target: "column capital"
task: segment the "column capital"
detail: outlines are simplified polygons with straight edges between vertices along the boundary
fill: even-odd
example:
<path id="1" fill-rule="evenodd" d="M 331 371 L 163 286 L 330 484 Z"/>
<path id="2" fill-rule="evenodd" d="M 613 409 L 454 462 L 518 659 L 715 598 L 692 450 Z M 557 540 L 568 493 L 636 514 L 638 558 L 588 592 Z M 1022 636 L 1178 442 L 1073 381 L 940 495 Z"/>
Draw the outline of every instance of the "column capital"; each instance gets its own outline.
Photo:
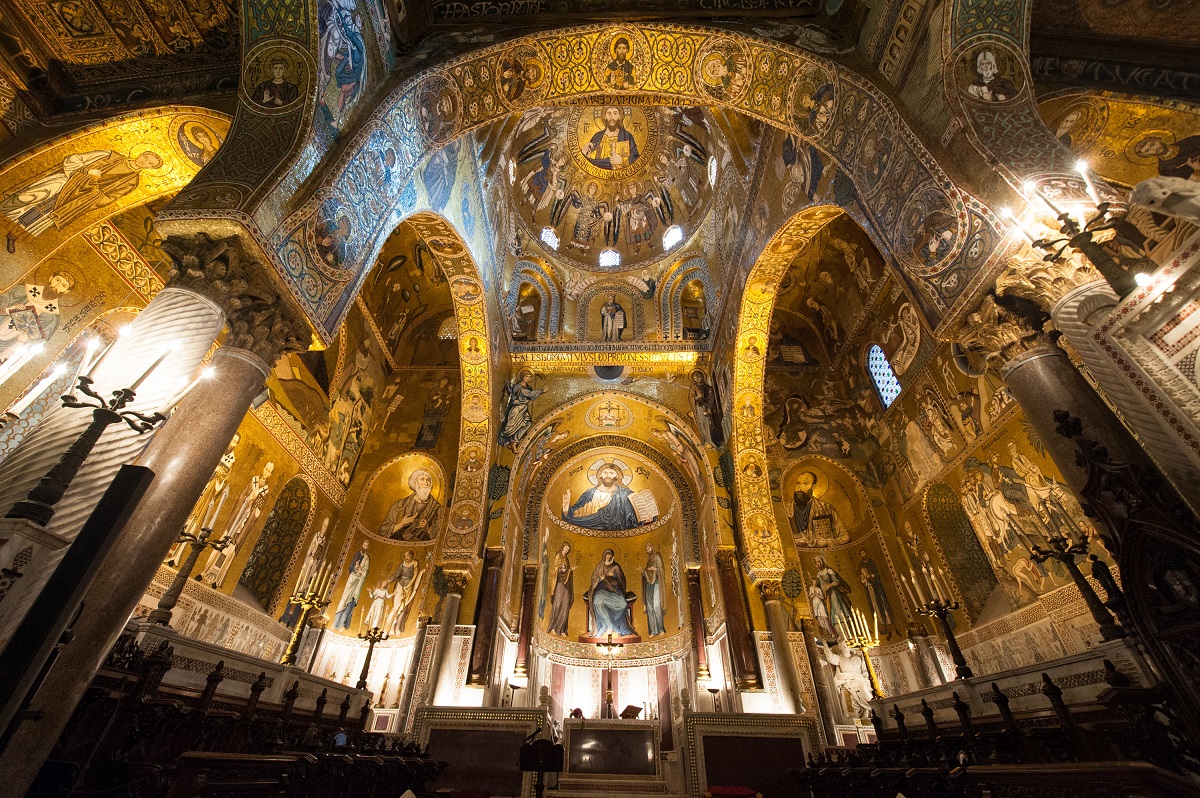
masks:
<path id="1" fill-rule="evenodd" d="M 771 579 L 764 579 L 757 582 L 756 586 L 764 603 L 775 602 L 781 602 L 784 596 L 782 585 L 779 580 Z"/>
<path id="2" fill-rule="evenodd" d="M 1017 297 L 1035 302 L 1040 309 L 1049 313 L 1062 298 L 1078 287 L 1105 279 L 1080 253 L 1064 254 L 1058 261 L 1048 261 L 1031 257 L 1010 259 L 1007 266 L 996 279 L 995 292 L 998 297 Z"/>
<path id="3" fill-rule="evenodd" d="M 470 572 L 463 570 L 444 570 L 443 573 L 447 588 L 447 594 L 456 594 L 461 597 L 465 591 L 470 579 Z"/>
<path id="4" fill-rule="evenodd" d="M 267 266 L 247 254 L 242 240 L 236 236 L 218 239 L 202 233 L 168 237 L 161 245 L 172 261 L 168 285 L 185 289 L 202 295 L 219 305 L 225 313 L 229 332 L 222 346 L 246 350 L 260 358 L 270 367 L 283 353 L 304 351 L 311 336 L 310 328 L 304 316 L 288 296 L 282 292 Z"/>
<path id="5" fill-rule="evenodd" d="M 983 298 L 976 310 L 968 314 L 954 337 L 955 344 L 963 350 L 984 360 L 984 368 L 999 368 L 1012 359 L 1030 350 L 1054 345 L 1047 331 L 1034 326 L 1030 318 L 1007 310 L 996 303 L 995 297 L 989 294 Z"/>

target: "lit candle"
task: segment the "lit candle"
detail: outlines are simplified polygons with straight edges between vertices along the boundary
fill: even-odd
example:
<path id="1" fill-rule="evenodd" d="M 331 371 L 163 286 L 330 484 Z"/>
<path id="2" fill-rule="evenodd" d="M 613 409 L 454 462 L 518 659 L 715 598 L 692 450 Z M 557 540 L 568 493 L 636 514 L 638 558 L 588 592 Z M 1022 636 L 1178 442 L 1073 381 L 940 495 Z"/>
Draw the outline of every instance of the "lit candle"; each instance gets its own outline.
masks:
<path id="1" fill-rule="evenodd" d="M 94 359 L 90 362 L 85 373 L 81 376 L 91 379 L 96 369 L 106 358 L 117 341 L 114 340 Z M 98 339 L 95 343 L 99 344 Z"/>
<path id="2" fill-rule="evenodd" d="M 1001 211 L 1001 216 L 1011 222 L 1027 239 L 1031 243 L 1035 242 L 1035 238 L 1031 231 L 1010 208 L 1005 207 Z"/>
<path id="3" fill-rule="evenodd" d="M 216 371 L 211 367 L 204 367 L 200 372 L 183 390 L 170 398 L 159 412 L 163 415 L 167 415 L 172 408 L 176 406 L 202 381 L 210 379 Z"/>
<path id="4" fill-rule="evenodd" d="M 83 371 L 86 363 L 91 360 L 100 344 L 98 339 L 93 338 L 88 341 L 77 365 L 75 374 L 70 383 L 68 390 L 73 391 L 78 381 L 79 376 Z"/>
<path id="5" fill-rule="evenodd" d="M 1035 193 L 1050 210 L 1056 218 L 1062 215 L 1062 213 L 1041 190 L 1034 181 L 1027 181 L 1024 185 L 1026 192 Z"/>
<path id="6" fill-rule="evenodd" d="M 169 346 L 138 378 L 128 389 L 130 392 L 134 392 L 165 359 L 170 355 L 173 349 Z"/>
<path id="7" fill-rule="evenodd" d="M 920 607 L 920 602 L 918 602 L 916 597 L 908 580 L 902 573 L 900 576 L 901 582 L 904 587 L 907 596 L 910 600 L 914 608 Z"/>
<path id="8" fill-rule="evenodd" d="M 1076 162 L 1076 169 L 1082 177 L 1084 181 L 1087 194 L 1094 204 L 1099 205 L 1100 203 L 1098 192 L 1088 173 L 1088 162 L 1081 160 Z"/>
<path id="9" fill-rule="evenodd" d="M 7 412 L 14 416 L 19 416 L 49 388 L 51 384 L 65 373 L 67 368 L 64 364 L 60 364 L 46 377 L 38 383 Z"/>
<path id="10" fill-rule="evenodd" d="M 873 608 L 874 634 L 873 638 L 877 643 L 879 639 L 878 626 L 878 613 Z"/>

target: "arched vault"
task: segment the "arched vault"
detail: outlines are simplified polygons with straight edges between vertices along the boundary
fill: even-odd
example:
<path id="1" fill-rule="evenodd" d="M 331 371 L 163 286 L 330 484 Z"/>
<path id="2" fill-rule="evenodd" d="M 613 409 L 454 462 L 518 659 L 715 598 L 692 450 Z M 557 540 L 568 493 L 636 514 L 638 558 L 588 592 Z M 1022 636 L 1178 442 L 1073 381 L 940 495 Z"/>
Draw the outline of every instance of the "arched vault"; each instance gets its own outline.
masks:
<path id="1" fill-rule="evenodd" d="M 819 231 L 843 212 L 835 206 L 822 205 L 805 209 L 792 217 L 773 235 L 751 270 L 742 297 L 734 355 L 731 453 L 733 457 L 738 511 L 746 568 L 755 580 L 780 579 L 785 569 L 784 551 L 773 510 L 762 426 L 766 342 L 777 292 L 782 278 L 797 255 Z"/>
<path id="2" fill-rule="evenodd" d="M 889 96 L 867 79 L 843 65 L 784 44 L 739 33 L 696 27 L 649 24 L 620 27 L 597 26 L 540 32 L 463 56 L 414 75 L 382 100 L 332 162 L 308 182 L 311 190 L 298 202 L 284 195 L 267 197 L 257 208 L 226 212 L 210 203 L 211 189 L 203 173 L 161 216 L 169 224 L 182 224 L 186 219 L 253 218 L 249 229 L 270 253 L 281 276 L 326 337 L 340 324 L 345 300 L 395 224 L 409 213 L 403 191 L 424 159 L 456 138 L 510 114 L 550 104 L 586 101 L 721 106 L 764 121 L 812 144 L 836 162 L 857 189 L 846 201 L 861 206 L 882 238 L 880 244 L 909 275 L 938 315 L 945 315 L 995 254 L 1004 231 L 995 215 L 942 169 L 904 120 Z M 609 49 L 618 36 L 632 42 L 633 84 L 615 91 L 604 82 Z M 701 65 L 715 56 L 736 66 L 729 82 L 707 83 Z M 526 77 L 520 84 L 506 84 L 501 65 L 515 61 L 522 63 Z M 863 158 L 856 150 L 868 132 L 878 144 L 874 158 Z"/>

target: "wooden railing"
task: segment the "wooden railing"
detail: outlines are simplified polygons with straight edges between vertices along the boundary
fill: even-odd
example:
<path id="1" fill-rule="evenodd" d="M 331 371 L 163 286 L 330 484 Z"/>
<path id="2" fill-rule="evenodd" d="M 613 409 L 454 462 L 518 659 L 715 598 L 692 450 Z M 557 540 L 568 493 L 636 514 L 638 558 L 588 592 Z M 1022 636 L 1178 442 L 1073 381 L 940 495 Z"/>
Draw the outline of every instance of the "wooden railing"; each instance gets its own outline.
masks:
<path id="1" fill-rule="evenodd" d="M 350 695 L 326 714 L 326 693 L 317 696 L 311 710 L 296 711 L 301 684 L 295 680 L 278 705 L 260 701 L 266 685 L 265 673 L 251 685 L 247 700 L 218 697 L 218 688 L 225 677 L 223 663 L 218 663 L 208 675 L 204 689 L 198 693 L 163 687 L 163 676 L 171 669 L 173 652 L 166 640 L 149 652 L 138 648 L 132 637 L 123 637 L 83 700 L 29 795 L 50 798 L 99 793 L 108 796 L 165 796 L 169 798 L 199 798 L 203 796 L 278 796 L 316 798 L 353 795 L 357 798 L 394 798 L 409 789 L 420 794 L 445 766 L 428 758 L 418 747 L 363 730 L 370 709 L 365 704 L 356 717 L 350 717 Z"/>
<path id="2" fill-rule="evenodd" d="M 1044 673 L 1040 693 L 1046 698 L 1044 711 L 1017 716 L 1009 710 L 1007 697 L 995 684 L 985 698 L 999 708 L 999 720 L 978 721 L 956 691 L 951 697 L 957 723 L 936 722 L 933 710 L 924 699 L 919 712 L 902 713 L 897 705 L 889 712 L 896 726 L 884 730 L 881 717 L 871 714 L 880 741 L 854 748 L 830 749 L 808 759 L 808 767 L 791 771 L 806 798 L 929 796 L 940 798 L 983 798 L 999 795 L 1008 796 L 1124 798 L 1136 796 L 1182 798 L 1200 795 L 1200 763 L 1188 749 L 1177 720 L 1172 716 L 1166 688 L 1131 688 L 1108 662 L 1109 686 L 1099 697 L 1098 708 L 1075 714 L 1062 699 L 1062 690 Z"/>

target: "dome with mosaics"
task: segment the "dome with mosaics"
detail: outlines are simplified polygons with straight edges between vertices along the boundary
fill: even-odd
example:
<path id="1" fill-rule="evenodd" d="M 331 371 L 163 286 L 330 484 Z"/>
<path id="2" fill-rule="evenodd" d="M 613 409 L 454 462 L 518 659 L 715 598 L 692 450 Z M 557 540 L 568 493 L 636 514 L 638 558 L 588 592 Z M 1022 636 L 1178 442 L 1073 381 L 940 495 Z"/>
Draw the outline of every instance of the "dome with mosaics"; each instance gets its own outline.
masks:
<path id="1" fill-rule="evenodd" d="M 588 270 L 613 271 L 644 267 L 663 259 L 701 227 L 710 209 L 724 138 L 706 109 L 633 105 L 594 105 L 567 107 L 543 107 L 526 112 L 517 123 L 507 153 L 510 196 L 514 213 L 527 237 L 546 253 Z"/>

